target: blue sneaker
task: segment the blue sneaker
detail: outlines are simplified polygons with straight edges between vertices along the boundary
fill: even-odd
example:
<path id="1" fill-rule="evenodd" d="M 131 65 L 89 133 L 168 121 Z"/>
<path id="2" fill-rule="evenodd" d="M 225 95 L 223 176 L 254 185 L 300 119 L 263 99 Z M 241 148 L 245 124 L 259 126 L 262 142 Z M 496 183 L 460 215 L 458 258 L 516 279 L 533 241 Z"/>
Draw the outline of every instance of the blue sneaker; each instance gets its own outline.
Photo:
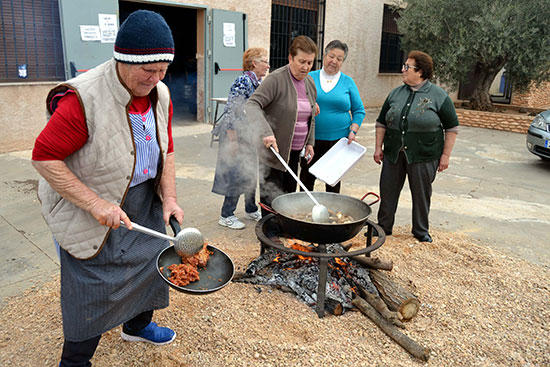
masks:
<path id="1" fill-rule="evenodd" d="M 133 342 L 148 342 L 157 345 L 164 345 L 169 343 L 173 341 L 176 337 L 176 333 L 172 330 L 166 327 L 160 327 L 154 322 L 150 322 L 147 326 L 140 331 L 137 335 L 130 335 L 124 332 L 124 330 L 121 331 L 121 336 L 123 340 Z"/>

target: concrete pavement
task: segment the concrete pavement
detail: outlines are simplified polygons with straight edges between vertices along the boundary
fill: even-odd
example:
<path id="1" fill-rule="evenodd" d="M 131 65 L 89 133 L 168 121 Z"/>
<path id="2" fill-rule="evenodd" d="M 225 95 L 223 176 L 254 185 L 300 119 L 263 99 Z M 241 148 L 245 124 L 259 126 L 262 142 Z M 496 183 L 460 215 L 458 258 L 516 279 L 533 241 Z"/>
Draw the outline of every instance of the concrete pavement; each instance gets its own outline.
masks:
<path id="1" fill-rule="evenodd" d="M 431 227 L 464 234 L 489 246 L 504 249 L 507 253 L 535 263 L 550 265 L 550 196 L 549 191 L 550 165 L 529 153 L 525 147 L 525 136 L 521 134 L 465 127 L 461 127 L 449 169 L 436 178 L 432 200 Z M 20 294 L 24 291 L 51 279 L 59 270 L 59 264 L 50 233 L 41 215 L 36 193 L 38 175 L 31 165 L 29 151 L 0 154 L 0 224 L 1 242 L 0 295 L 3 303 L 6 297 Z M 254 222 L 245 221 L 248 227 L 241 231 L 228 230 L 217 224 L 223 198 L 210 192 L 216 164 L 217 143 L 210 147 L 210 125 L 176 120 L 174 127 L 178 199 L 185 212 L 184 227 L 197 227 L 209 238 L 241 238 L 255 241 Z M 374 140 L 374 121 L 378 113 L 377 109 L 369 109 L 363 126 L 358 135 L 358 142 L 367 148 L 366 156 L 344 177 L 342 193 L 357 197 L 369 191 L 379 192 L 378 183 L 380 168 L 372 159 Z M 411 225 L 411 200 L 407 186 L 402 193 L 395 225 Z M 244 211 L 242 199 L 235 214 L 242 218 Z M 377 205 L 374 205 L 372 218 L 376 218 Z M 318 183 L 317 190 L 323 190 L 322 185 Z"/>

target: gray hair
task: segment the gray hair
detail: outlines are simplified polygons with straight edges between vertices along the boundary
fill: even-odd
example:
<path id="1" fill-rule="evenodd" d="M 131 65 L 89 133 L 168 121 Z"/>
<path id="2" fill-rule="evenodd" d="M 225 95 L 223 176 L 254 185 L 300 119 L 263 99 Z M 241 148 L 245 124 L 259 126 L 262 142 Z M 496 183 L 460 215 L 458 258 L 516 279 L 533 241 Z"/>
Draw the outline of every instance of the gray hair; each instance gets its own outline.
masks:
<path id="1" fill-rule="evenodd" d="M 332 40 L 334 41 L 329 42 L 325 48 L 324 53 L 327 54 L 332 50 L 335 49 L 340 49 L 340 50 L 344 51 L 344 61 L 347 57 L 348 53 L 348 47 L 346 43 L 342 42 L 339 40 Z"/>

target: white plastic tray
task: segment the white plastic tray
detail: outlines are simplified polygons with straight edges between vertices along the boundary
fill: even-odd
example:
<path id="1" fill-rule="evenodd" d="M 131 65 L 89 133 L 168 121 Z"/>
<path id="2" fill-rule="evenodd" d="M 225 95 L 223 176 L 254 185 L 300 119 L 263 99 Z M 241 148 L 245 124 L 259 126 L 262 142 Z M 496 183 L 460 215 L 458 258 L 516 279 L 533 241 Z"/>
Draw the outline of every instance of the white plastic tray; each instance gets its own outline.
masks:
<path id="1" fill-rule="evenodd" d="M 309 172 L 316 176 L 317 178 L 330 185 L 333 186 L 337 184 L 348 170 L 352 168 L 366 152 L 366 148 L 355 142 L 348 145 L 348 138 L 342 138 L 324 155 L 313 165 L 310 167 Z"/>

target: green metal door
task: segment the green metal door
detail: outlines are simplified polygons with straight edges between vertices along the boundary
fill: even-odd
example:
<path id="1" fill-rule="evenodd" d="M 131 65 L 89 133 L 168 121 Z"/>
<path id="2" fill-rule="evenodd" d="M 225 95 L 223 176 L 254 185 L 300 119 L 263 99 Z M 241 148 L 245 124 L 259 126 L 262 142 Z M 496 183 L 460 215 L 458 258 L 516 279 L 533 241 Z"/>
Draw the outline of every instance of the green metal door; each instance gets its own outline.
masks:
<path id="1" fill-rule="evenodd" d="M 211 98 L 224 98 L 228 96 L 229 89 L 237 77 L 242 74 L 242 56 L 248 45 L 247 36 L 248 38 L 246 14 L 240 12 L 236 12 L 216 9 L 212 9 L 211 16 L 211 38 L 212 52 L 210 60 L 210 69 L 212 73 L 210 95 Z M 212 122 L 215 108 L 214 102 L 210 101 L 210 117 Z"/>
<path id="2" fill-rule="evenodd" d="M 65 65 L 65 75 L 67 79 L 71 78 L 104 62 L 113 56 L 114 40 L 119 25 L 118 6 L 118 0 L 59 0 L 60 13 Z"/>

